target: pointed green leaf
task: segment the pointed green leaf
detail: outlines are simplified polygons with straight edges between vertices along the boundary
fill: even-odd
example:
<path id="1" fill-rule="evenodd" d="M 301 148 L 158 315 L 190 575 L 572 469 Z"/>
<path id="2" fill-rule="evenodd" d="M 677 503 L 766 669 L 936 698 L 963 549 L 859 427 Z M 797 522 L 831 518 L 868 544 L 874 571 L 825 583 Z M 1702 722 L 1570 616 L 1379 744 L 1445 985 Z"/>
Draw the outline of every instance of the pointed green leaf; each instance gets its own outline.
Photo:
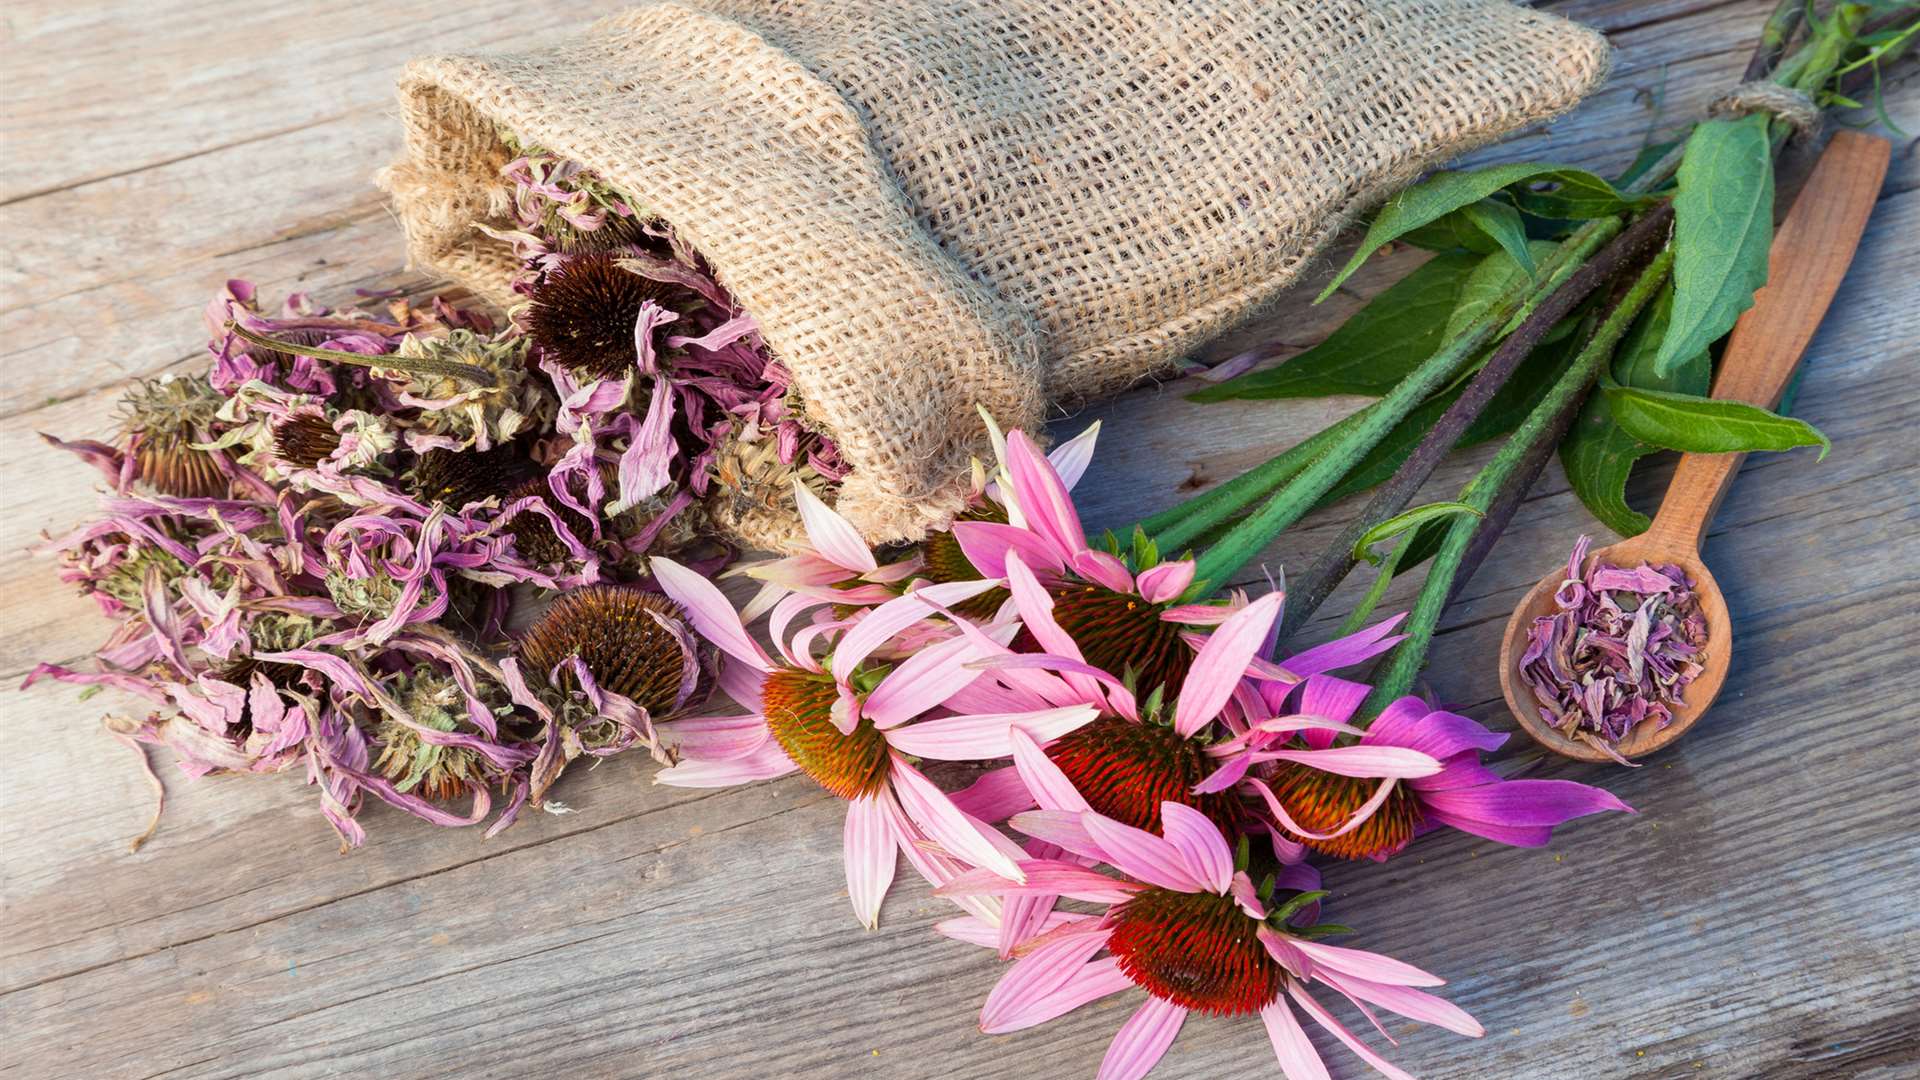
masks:
<path id="1" fill-rule="evenodd" d="M 1604 179 L 1582 170 L 1539 163 L 1516 163 L 1473 170 L 1440 172 L 1394 196 L 1381 207 L 1355 254 L 1315 300 L 1323 301 L 1374 252 L 1390 242 L 1507 187 L 1523 183 L 1548 187 L 1552 190 L 1515 190 L 1521 209 L 1544 217 L 1567 218 L 1599 216 L 1638 204 L 1642 200 L 1616 192 Z"/>
<path id="2" fill-rule="evenodd" d="M 1587 401 L 1560 448 L 1561 465 L 1571 488 L 1596 518 L 1623 537 L 1637 535 L 1651 524 L 1646 516 L 1632 509 L 1625 500 L 1625 487 L 1634 466 L 1642 458 L 1660 449 L 1626 433 L 1614 418 L 1605 394 L 1595 394 Z M 1612 365 L 1616 381 L 1625 386 L 1695 395 L 1706 393 L 1710 379 L 1710 359 L 1706 352 L 1697 353 L 1667 375 L 1656 374 L 1653 363 L 1667 328 L 1673 293 L 1669 286 L 1649 305 L 1622 343 Z"/>
<path id="3" fill-rule="evenodd" d="M 1782 450 L 1811 445 L 1821 446 L 1821 459 L 1832 446 L 1825 435 L 1804 422 L 1744 403 L 1627 387 L 1609 381 L 1603 388 L 1614 418 L 1626 433 L 1652 445 L 1692 453 L 1716 453 Z"/>
<path id="4" fill-rule="evenodd" d="M 1503 299 L 1526 286 L 1534 276 L 1533 261 L 1535 257 L 1544 258 L 1556 249 L 1557 245 L 1549 241 L 1532 241 L 1522 244 L 1523 248 L 1531 247 L 1526 264 L 1521 264 L 1504 250 L 1486 256 L 1464 280 L 1456 305 L 1443 330 L 1442 338 L 1453 338 Z"/>
<path id="5" fill-rule="evenodd" d="M 1758 113 L 1735 120 L 1713 120 L 1701 123 L 1691 135 L 1677 176 L 1678 188 L 1674 201 L 1675 297 L 1667 333 L 1653 365 L 1658 373 L 1670 372 L 1684 360 L 1704 350 L 1730 330 L 1738 316 L 1752 304 L 1754 291 L 1766 282 L 1773 227 L 1774 180 L 1767 114 Z"/>
<path id="6" fill-rule="evenodd" d="M 1490 199 L 1470 204 L 1462 209 L 1462 214 L 1483 233 L 1494 241 L 1523 269 L 1529 281 L 1539 275 L 1534 254 L 1530 247 L 1525 226 L 1519 213 L 1512 205 L 1495 199 Z"/>
<path id="7" fill-rule="evenodd" d="M 1467 252 L 1438 255 L 1374 298 L 1319 344 L 1274 367 L 1255 371 L 1188 395 L 1195 402 L 1326 396 L 1336 394 L 1383 395 L 1438 349 L 1444 340 L 1442 332 L 1456 304 L 1465 278 L 1482 257 Z"/>

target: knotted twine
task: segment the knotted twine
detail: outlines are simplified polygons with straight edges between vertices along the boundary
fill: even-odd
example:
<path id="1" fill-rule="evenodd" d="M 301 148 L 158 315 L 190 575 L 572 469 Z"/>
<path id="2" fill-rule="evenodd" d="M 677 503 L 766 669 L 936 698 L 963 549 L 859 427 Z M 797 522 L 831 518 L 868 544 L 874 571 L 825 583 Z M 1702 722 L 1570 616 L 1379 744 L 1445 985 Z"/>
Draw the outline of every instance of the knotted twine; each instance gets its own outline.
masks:
<path id="1" fill-rule="evenodd" d="M 1757 112 L 1770 113 L 1791 127 L 1797 135 L 1804 137 L 1816 134 L 1822 125 L 1822 112 L 1807 94 L 1795 89 L 1765 79 L 1742 83 L 1710 104 L 1708 109 L 1709 115 L 1724 118 L 1734 118 Z"/>
<path id="2" fill-rule="evenodd" d="M 483 297 L 508 304 L 512 253 L 477 227 L 505 224 L 504 132 L 593 170 L 701 251 L 789 371 L 804 417 L 835 441 L 850 468 L 835 505 L 874 542 L 916 538 L 964 505 L 969 459 L 989 452 L 977 406 L 1009 425 L 1037 428 L 1048 406 L 1105 394 L 1160 370 L 1285 286 L 1348 221 L 1435 165 L 1571 107 L 1606 74 L 1605 39 L 1567 21 L 1498 0 L 787 0 L 688 0 L 647 4 L 597 22 L 576 38 L 532 51 L 416 59 L 400 80 L 406 152 L 383 176 L 417 264 L 454 276 Z M 754 546 L 783 547 L 798 535 L 791 517 L 739 537 Z"/>

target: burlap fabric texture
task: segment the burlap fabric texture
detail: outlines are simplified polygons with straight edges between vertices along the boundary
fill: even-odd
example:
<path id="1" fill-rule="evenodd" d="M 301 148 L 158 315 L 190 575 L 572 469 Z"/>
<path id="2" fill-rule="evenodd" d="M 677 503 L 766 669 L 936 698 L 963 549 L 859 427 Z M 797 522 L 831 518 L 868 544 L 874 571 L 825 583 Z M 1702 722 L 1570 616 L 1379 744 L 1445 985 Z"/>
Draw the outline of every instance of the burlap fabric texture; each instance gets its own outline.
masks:
<path id="1" fill-rule="evenodd" d="M 505 304 L 513 257 L 474 226 L 506 221 L 503 131 L 581 163 L 668 223 L 705 255 L 790 371 L 809 417 L 836 440 L 851 470 L 836 503 L 873 541 L 912 539 L 960 508 L 971 457 L 985 450 L 977 405 L 1009 425 L 1038 425 L 1048 402 L 1079 403 L 1153 374 L 1287 284 L 1345 223 L 1430 167 L 1569 108 L 1604 77 L 1609 51 L 1600 35 L 1558 18 L 1494 0 L 713 0 L 643 5 L 599 21 L 571 40 L 529 51 L 416 59 L 400 79 L 406 153 L 384 176 L 416 261 Z M 758 522 L 743 539 L 776 547 L 792 537 L 791 519 Z"/>

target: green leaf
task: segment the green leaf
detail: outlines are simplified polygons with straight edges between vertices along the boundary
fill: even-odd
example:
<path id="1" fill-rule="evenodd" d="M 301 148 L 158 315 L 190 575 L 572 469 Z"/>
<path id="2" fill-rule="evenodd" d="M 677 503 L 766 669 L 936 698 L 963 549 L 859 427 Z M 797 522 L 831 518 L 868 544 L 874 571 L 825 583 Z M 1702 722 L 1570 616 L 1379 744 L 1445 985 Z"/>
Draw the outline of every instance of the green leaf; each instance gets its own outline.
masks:
<path id="1" fill-rule="evenodd" d="M 1571 488 L 1596 518 L 1622 537 L 1637 535 L 1650 525 L 1648 518 L 1627 505 L 1624 488 L 1637 461 L 1661 449 L 1627 434 L 1613 418 L 1611 407 L 1603 393 L 1590 397 L 1560 446 L 1560 460 Z M 1664 376 L 1654 370 L 1654 360 L 1667 329 L 1673 296 L 1670 286 L 1651 303 L 1624 339 L 1612 363 L 1615 381 L 1630 387 L 1695 395 L 1705 395 L 1710 379 L 1710 358 L 1706 352 L 1698 353 Z"/>
<path id="2" fill-rule="evenodd" d="M 1536 349 L 1492 399 L 1456 445 L 1459 449 L 1515 431 L 1557 376 L 1566 359 L 1566 341 Z M 1383 482 L 1397 470 L 1460 392 L 1460 385 L 1419 405 L 1368 452 L 1322 500 L 1321 506 Z"/>
<path id="3" fill-rule="evenodd" d="M 1382 395 L 1441 347 L 1444 329 L 1467 275 L 1482 258 L 1469 252 L 1438 255 L 1374 298 L 1316 346 L 1276 366 L 1252 372 L 1188 395 L 1193 402 L 1326 396 L 1337 394 Z"/>
<path id="4" fill-rule="evenodd" d="M 1331 894 L 1323 889 L 1298 893 L 1283 904 L 1267 913 L 1267 921 L 1278 923 L 1284 923 L 1312 904 L 1326 898 Z"/>
<path id="5" fill-rule="evenodd" d="M 1582 220 L 1602 217 L 1632 209 L 1644 202 L 1644 198 L 1624 194 L 1603 178 L 1584 170 L 1561 168 L 1547 171 L 1530 178 L 1526 184 L 1514 188 L 1514 198 L 1520 209 L 1533 216 L 1554 220 Z"/>
<path id="6" fill-rule="evenodd" d="M 1521 209 L 1547 217 L 1598 216 L 1637 205 L 1640 200 L 1616 192 L 1606 181 L 1586 171 L 1539 163 L 1517 163 L 1467 171 L 1440 172 L 1394 196 L 1382 206 L 1351 259 L 1315 300 L 1323 301 L 1374 252 L 1394 240 L 1510 186 L 1522 183 L 1552 185 L 1553 191 L 1515 192 Z M 1553 212 L 1536 211 L 1537 206 Z"/>
<path id="7" fill-rule="evenodd" d="M 1487 255 L 1465 279 L 1453 312 L 1442 333 L 1443 340 L 1457 335 L 1506 297 L 1525 286 L 1532 278 L 1534 271 L 1531 267 L 1535 256 L 1544 257 L 1556 249 L 1557 245 L 1549 241 L 1533 241 L 1526 245 L 1531 247 L 1526 264 L 1521 264 L 1504 250 Z"/>
<path id="8" fill-rule="evenodd" d="M 1713 120 L 1701 123 L 1691 135 L 1677 176 L 1678 190 L 1674 198 L 1675 295 L 1670 324 L 1654 364 L 1656 371 L 1667 372 L 1729 332 L 1738 316 L 1752 304 L 1754 291 L 1766 282 L 1773 225 L 1774 183 L 1767 114 L 1758 113 L 1735 120 Z"/>
<path id="9" fill-rule="evenodd" d="M 1379 566 L 1383 559 L 1370 550 L 1374 545 L 1433 521 L 1463 514 L 1484 518 L 1482 511 L 1468 504 L 1460 502 L 1436 502 L 1413 507 L 1376 525 L 1361 536 L 1352 549 L 1352 559 Z"/>
<path id="10" fill-rule="evenodd" d="M 1510 204 L 1497 200 L 1483 200 L 1464 207 L 1461 212 L 1481 232 L 1495 241 L 1506 254 L 1523 269 L 1528 280 L 1537 279 L 1538 269 L 1534 254 L 1530 247 L 1524 223 L 1518 211 Z"/>
<path id="11" fill-rule="evenodd" d="M 1643 146 L 1633 161 L 1613 182 L 1617 188 L 1625 188 L 1636 181 L 1662 159 L 1679 144 L 1677 140 Z"/>
<path id="12" fill-rule="evenodd" d="M 1438 252 L 1464 250 L 1485 254 L 1498 250 L 1501 246 L 1469 217 L 1465 207 L 1447 214 L 1400 237 L 1400 241 L 1423 249 Z"/>
<path id="13" fill-rule="evenodd" d="M 1622 386 L 1610 380 L 1602 386 L 1614 418 L 1628 435 L 1659 447 L 1693 453 L 1717 453 L 1791 449 L 1799 446 L 1820 445 L 1822 459 L 1832 445 L 1825 435 L 1803 421 L 1786 417 L 1746 403 Z"/>

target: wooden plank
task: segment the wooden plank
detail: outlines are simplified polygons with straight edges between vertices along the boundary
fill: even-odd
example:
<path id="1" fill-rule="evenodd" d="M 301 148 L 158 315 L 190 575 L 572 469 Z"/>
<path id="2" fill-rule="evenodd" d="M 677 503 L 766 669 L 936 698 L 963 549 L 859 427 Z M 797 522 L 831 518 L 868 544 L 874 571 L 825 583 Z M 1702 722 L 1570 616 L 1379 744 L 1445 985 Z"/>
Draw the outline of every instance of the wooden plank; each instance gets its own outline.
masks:
<path id="1" fill-rule="evenodd" d="M 372 811 L 370 847 L 340 859 L 297 779 L 184 782 L 168 775 L 175 805 L 160 835 L 137 857 L 120 854 L 148 811 L 146 785 L 69 689 L 0 694 L 0 756 L 12 764 L 0 794 L 0 897 L 10 934 L 0 941 L 0 1068 L 35 1076 L 556 1075 L 1088 1075 L 1137 993 L 1020 1036 L 981 1037 L 969 1019 L 998 969 L 988 959 L 924 931 L 949 910 L 913 886 L 895 896 L 876 935 L 851 926 L 838 864 L 839 807 L 801 780 L 713 794 L 650 787 L 637 760 L 570 774 L 561 794 L 582 813 L 529 819 L 493 842 Z M 1448 992 L 1489 1024 L 1481 1044 L 1422 1030 L 1394 1057 L 1420 1075 L 1891 1075 L 1920 1053 L 1910 994 L 1920 935 L 1904 886 L 1919 868 L 1902 830 L 1914 804 L 1891 760 L 1912 758 L 1920 706 L 1896 690 L 1920 624 L 1896 599 L 1920 588 L 1912 556 L 1920 469 L 1909 438 L 1920 335 L 1911 285 L 1920 261 L 1920 198 L 1896 180 L 1829 325 L 1814 344 L 1801 412 L 1836 438 L 1827 463 L 1799 453 L 1750 462 L 1707 551 L 1742 621 L 1742 658 L 1730 697 L 1672 759 L 1605 779 L 1643 814 L 1568 829 L 1550 854 L 1436 836 L 1409 863 L 1336 869 L 1337 911 L 1380 947 L 1456 977 Z M 29 426 L 86 435 L 122 371 L 154 371 L 194 350 L 196 309 L 233 263 L 279 288 L 307 279 L 323 297 L 395 274 L 399 244 L 354 174 L 385 158 L 364 117 L 250 131 L 252 155 L 182 142 L 162 85 L 123 78 L 137 122 L 89 141 L 147 165 L 96 185 L 115 197 L 62 203 L 65 192 L 0 207 L 8 232 L 61 233 L 75 208 L 163 220 L 145 253 L 139 232 L 111 225 L 73 250 L 73 295 L 47 287 L 43 263 L 0 263 L 0 288 L 32 291 L 31 323 L 0 324 L 35 362 L 11 358 L 0 458 L 13 463 L 0 502 L 0 545 L 12 549 L 84 512 L 86 472 L 35 449 Z M 1269 406 L 1186 406 L 1176 385 L 1139 391 L 1088 414 L 1108 420 L 1101 458 L 1085 489 L 1094 522 L 1122 521 L 1145 492 L 1226 476 L 1298 437 Z M 1591 523 L 1550 470 L 1501 548 L 1499 559 L 1449 612 L 1435 651 L 1435 691 L 1497 717 L 1489 644 L 1525 581 Z M 1670 56 L 1669 87 L 1702 102 L 1740 64 L 1758 3 L 1619 2 L 1567 5 L 1625 31 L 1622 78 L 1651 78 L 1632 57 Z M 0 671 L 84 652 L 104 628 L 34 560 L 0 566 Z M 1554 154 L 1614 166 L 1632 151 L 1642 119 L 1624 86 L 1502 156 Z M 1274 1075 L 1262 1035 L 1244 1023 L 1194 1020 L 1156 1076 Z M 1345 309 L 1284 307 L 1214 351 L 1217 356 L 1282 326 L 1306 344 Z M 1351 505 L 1317 516 L 1274 551 L 1294 562 L 1333 535 Z M 117 86 L 71 81 L 49 30 L 40 84 L 110 98 Z M 259 209 L 221 220 L 207 185 L 237 175 Z M 265 62 L 250 70 L 259 110 L 300 95 Z M 1429 493 L 1459 485 L 1485 453 L 1450 462 Z M 101 50 L 140 24 L 93 28 Z M 1595 776 L 1560 765 L 1539 775 Z M 299 199 L 273 192 L 311 180 Z"/>

